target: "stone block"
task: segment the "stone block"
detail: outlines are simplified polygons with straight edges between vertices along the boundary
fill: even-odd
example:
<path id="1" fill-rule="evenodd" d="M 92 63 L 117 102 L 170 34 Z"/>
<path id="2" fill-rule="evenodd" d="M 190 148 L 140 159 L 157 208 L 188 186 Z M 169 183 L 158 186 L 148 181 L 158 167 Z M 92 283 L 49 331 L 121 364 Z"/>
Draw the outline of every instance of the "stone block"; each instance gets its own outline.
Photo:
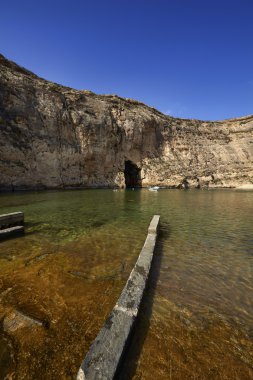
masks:
<path id="1" fill-rule="evenodd" d="M 0 215 L 0 229 L 5 228 L 7 228 L 16 225 L 23 225 L 24 223 L 24 213 L 19 211 L 19 212 L 10 213 L 8 214 L 4 214 Z"/>
<path id="2" fill-rule="evenodd" d="M 100 379 L 106 380 L 113 379 L 127 344 L 128 339 L 138 313 L 141 302 L 148 278 L 153 256 L 156 240 L 158 226 L 160 217 L 155 215 L 150 224 L 146 240 L 135 265 L 121 294 L 116 304 L 92 345 L 83 362 L 80 368 L 77 376 L 77 380 L 95 380 Z"/>
<path id="3" fill-rule="evenodd" d="M 2 240 L 15 236 L 19 235 L 24 233 L 24 226 L 14 226 L 16 227 L 5 228 L 7 229 L 0 230 L 0 240 Z"/>

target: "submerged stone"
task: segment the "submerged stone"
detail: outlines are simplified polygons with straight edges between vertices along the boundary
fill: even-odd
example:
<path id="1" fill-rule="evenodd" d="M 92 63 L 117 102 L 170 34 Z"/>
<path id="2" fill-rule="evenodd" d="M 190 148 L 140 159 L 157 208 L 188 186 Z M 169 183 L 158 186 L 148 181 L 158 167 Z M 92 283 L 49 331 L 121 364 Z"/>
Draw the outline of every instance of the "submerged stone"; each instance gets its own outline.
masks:
<path id="1" fill-rule="evenodd" d="M 16 310 L 14 310 L 4 318 L 3 324 L 3 328 L 6 333 L 11 334 L 15 332 L 17 330 L 26 327 L 38 326 L 42 326 L 43 324 L 42 322 L 35 319 L 20 312 Z"/>

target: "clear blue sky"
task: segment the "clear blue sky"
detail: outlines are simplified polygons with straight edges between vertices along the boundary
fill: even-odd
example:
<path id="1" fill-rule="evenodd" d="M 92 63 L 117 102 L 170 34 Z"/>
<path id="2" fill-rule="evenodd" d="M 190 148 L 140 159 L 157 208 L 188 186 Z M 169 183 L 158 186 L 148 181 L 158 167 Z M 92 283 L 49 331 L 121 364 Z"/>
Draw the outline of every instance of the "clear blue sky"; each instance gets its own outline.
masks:
<path id="1" fill-rule="evenodd" d="M 113 93 L 125 97 L 135 98 L 174 116 L 212 120 L 253 114 L 253 0 L 84 0 L 1 0 L 0 9 L 0 52 L 10 59 L 31 70 L 40 76 L 58 83 L 79 89 L 88 89 L 98 93 Z"/>

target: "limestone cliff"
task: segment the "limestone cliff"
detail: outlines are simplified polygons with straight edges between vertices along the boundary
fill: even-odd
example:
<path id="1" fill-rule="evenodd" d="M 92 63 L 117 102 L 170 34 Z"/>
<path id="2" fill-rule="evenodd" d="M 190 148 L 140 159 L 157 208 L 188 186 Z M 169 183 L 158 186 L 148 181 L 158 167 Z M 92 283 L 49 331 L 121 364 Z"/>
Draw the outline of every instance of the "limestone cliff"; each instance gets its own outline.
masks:
<path id="1" fill-rule="evenodd" d="M 0 55 L 0 190 L 78 187 L 105 187 L 124 186 L 126 177 L 127 185 L 139 185 L 146 186 L 153 185 L 177 187 L 183 186 L 196 187 L 232 187 L 253 182 L 253 115 L 236 119 L 214 122 L 174 118 L 164 115 L 155 109 L 130 99 L 124 99 L 114 95 L 97 95 L 88 91 L 78 91 L 45 80 L 9 61 Z"/>

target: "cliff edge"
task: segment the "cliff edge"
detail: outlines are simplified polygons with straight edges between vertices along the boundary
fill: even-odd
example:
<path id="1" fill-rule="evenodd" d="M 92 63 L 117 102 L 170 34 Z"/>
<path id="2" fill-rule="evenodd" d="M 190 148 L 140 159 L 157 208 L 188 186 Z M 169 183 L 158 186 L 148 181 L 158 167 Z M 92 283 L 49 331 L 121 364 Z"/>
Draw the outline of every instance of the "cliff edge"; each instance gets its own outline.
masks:
<path id="1" fill-rule="evenodd" d="M 148 186 L 153 185 L 175 187 L 235 187 L 253 183 L 253 115 L 234 119 L 212 122 L 174 118 L 165 115 L 153 108 L 134 100 L 121 98 L 114 95 L 98 95 L 88 91 L 79 91 L 47 81 L 24 69 L 0 55 L 0 190 L 40 189 L 44 188 Z"/>

